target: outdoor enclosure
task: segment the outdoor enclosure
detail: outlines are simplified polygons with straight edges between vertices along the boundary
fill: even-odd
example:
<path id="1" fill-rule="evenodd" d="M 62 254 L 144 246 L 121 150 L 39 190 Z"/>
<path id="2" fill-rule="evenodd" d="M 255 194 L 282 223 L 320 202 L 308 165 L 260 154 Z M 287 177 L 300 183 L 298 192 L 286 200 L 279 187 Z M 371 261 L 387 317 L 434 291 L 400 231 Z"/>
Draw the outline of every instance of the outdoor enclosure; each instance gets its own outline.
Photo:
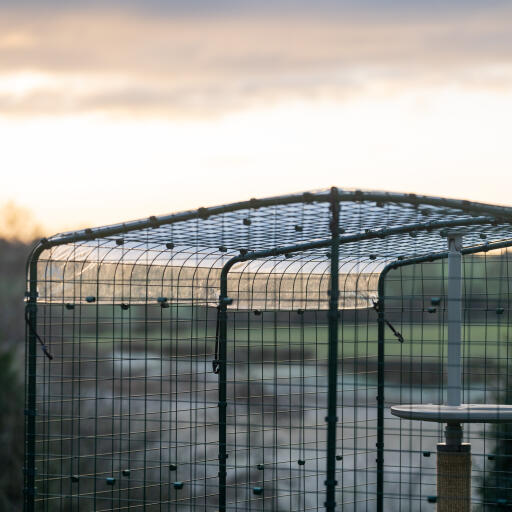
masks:
<path id="1" fill-rule="evenodd" d="M 153 510 L 268 511 L 342 510 L 347 511 L 433 511 L 437 505 L 435 446 L 443 437 L 442 424 L 396 418 L 389 411 L 391 405 L 420 403 L 443 404 L 447 396 L 448 302 L 447 237 L 462 237 L 461 366 L 464 404 L 512 404 L 509 379 L 512 357 L 511 332 L 512 209 L 464 201 L 395 193 L 332 190 L 261 199 L 58 235 L 40 242 L 29 257 L 27 272 L 26 317 L 27 325 L 25 511 Z M 483 422 L 464 427 L 464 440 L 472 444 L 471 494 L 473 505 L 489 511 L 512 503 L 512 424 Z"/>

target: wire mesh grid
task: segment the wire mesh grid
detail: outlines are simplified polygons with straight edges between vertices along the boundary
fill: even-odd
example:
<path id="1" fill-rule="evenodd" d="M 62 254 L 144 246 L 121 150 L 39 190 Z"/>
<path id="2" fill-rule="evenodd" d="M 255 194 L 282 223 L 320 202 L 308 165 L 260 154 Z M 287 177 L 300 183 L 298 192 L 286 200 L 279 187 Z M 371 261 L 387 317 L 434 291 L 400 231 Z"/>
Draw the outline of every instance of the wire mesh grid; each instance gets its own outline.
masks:
<path id="1" fill-rule="evenodd" d="M 25 510 L 335 510 L 431 510 L 435 501 L 435 444 L 442 436 L 436 425 L 395 419 L 387 411 L 387 405 L 413 401 L 442 403 L 446 337 L 445 284 L 446 231 L 456 228 L 464 232 L 465 256 L 464 337 L 465 391 L 474 402 L 508 403 L 509 254 L 504 248 L 512 244 L 511 211 L 505 208 L 410 195 L 331 190 L 236 204 L 61 235 L 40 242 L 29 260 L 27 304 L 27 352 Z M 474 446 L 473 468 L 474 502 L 492 506 L 507 498 L 510 433 L 504 425 L 467 427 L 465 435 Z"/>
<path id="2" fill-rule="evenodd" d="M 384 371 L 387 405 L 399 403 L 446 403 L 447 345 L 447 302 L 446 298 L 447 266 L 445 260 L 397 268 L 388 275 L 386 283 L 386 316 L 403 335 L 404 343 L 387 343 Z M 462 346 L 463 392 L 463 403 L 478 404 L 510 404 L 510 362 L 512 346 L 510 340 L 510 315 L 512 256 L 510 250 L 503 249 L 491 252 L 465 256 L 463 260 L 463 342 Z M 443 441 L 443 424 L 405 420 L 391 416 L 386 406 L 385 433 L 385 504 L 391 510 L 433 510 L 433 503 L 437 502 L 436 481 L 436 444 Z M 512 503 L 512 432 L 509 424 L 468 423 L 464 427 L 464 441 L 471 444 L 472 460 L 471 498 L 473 510 L 497 510 Z"/>

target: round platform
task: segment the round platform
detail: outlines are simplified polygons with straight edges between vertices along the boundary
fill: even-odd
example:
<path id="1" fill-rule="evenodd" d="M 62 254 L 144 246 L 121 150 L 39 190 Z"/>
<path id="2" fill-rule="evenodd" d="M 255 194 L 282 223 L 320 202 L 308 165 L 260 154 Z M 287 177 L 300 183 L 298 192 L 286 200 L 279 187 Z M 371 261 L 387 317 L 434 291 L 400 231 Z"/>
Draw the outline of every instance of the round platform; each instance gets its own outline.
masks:
<path id="1" fill-rule="evenodd" d="M 512 405 L 467 404 L 463 404 L 459 406 L 453 406 L 430 404 L 415 404 L 411 405 L 399 405 L 391 407 L 391 413 L 396 416 L 405 419 L 439 422 L 445 423 L 449 422 L 460 423 L 487 423 L 512 422 Z"/>

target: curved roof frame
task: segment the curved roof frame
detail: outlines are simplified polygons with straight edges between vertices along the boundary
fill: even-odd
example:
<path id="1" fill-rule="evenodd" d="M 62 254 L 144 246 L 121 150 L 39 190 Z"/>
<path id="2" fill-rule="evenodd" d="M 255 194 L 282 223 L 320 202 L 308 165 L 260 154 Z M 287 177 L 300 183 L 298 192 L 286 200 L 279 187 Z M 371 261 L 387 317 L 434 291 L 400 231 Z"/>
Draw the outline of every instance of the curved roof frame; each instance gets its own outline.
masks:
<path id="1" fill-rule="evenodd" d="M 249 200 L 225 205 L 187 211 L 169 215 L 156 216 L 124 223 L 58 234 L 49 238 L 43 238 L 39 243 L 46 248 L 53 246 L 123 234 L 138 230 L 163 226 L 195 219 L 205 219 L 219 214 L 248 209 L 258 209 L 266 206 L 287 205 L 297 203 L 331 202 L 330 191 L 310 192 L 259 199 L 254 198 Z M 414 206 L 426 205 L 443 208 L 453 208 L 470 215 L 486 215 L 494 217 L 494 221 L 512 223 L 512 208 L 462 200 L 411 194 L 384 192 L 374 192 L 357 190 L 353 191 L 338 190 L 338 197 L 340 202 L 351 202 L 374 201 L 377 205 L 387 203 L 410 204 Z"/>
<path id="2" fill-rule="evenodd" d="M 236 203 L 157 217 L 103 227 L 81 230 L 74 232 L 58 234 L 48 239 L 43 239 L 34 247 L 27 263 L 27 271 L 30 281 L 30 291 L 27 295 L 35 300 L 37 296 L 37 262 L 43 251 L 62 245 L 95 241 L 112 243 L 115 236 L 162 226 L 177 224 L 196 219 L 205 219 L 228 212 L 285 205 L 315 203 L 332 203 L 332 190 L 336 190 L 339 203 L 356 203 L 375 202 L 374 206 L 369 206 L 369 215 L 373 228 L 348 233 L 340 235 L 339 242 L 340 246 L 348 244 L 381 239 L 391 241 L 390 237 L 408 234 L 413 238 L 418 234 L 440 230 L 441 236 L 446 229 L 476 226 L 498 226 L 503 225 L 512 226 L 512 208 L 460 200 L 409 194 L 381 192 L 347 191 L 332 189 L 326 191 L 312 192 L 245 201 Z M 237 263 L 248 262 L 261 259 L 278 264 L 278 257 L 297 257 L 296 264 L 301 262 L 300 253 L 314 255 L 317 250 L 331 247 L 333 238 L 311 239 L 311 233 L 308 240 L 288 245 L 276 245 L 268 249 L 243 250 L 226 261 L 226 256 L 233 253 L 232 249 L 224 256 L 208 249 L 209 254 L 221 269 L 221 281 L 226 278 L 229 271 Z M 388 225 L 382 228 L 375 227 L 375 206 L 380 207 L 388 203 L 405 205 L 405 213 L 421 206 L 433 207 L 438 219 L 422 222 L 410 222 L 403 225 L 391 224 L 384 218 Z M 386 257 L 379 257 L 380 272 L 398 260 L 416 261 L 417 257 L 389 255 Z M 149 239 L 145 245 L 141 239 L 137 245 L 143 253 L 152 250 L 162 253 L 156 247 L 152 248 Z M 473 238 L 475 252 L 485 251 L 489 246 L 500 241 L 496 240 L 475 245 Z M 189 247 L 205 262 L 204 266 L 214 269 L 204 256 L 199 247 Z M 512 240 L 508 227 L 504 232 L 506 240 Z M 431 254 L 422 255 L 420 252 L 418 258 L 431 258 Z M 443 220 L 444 208 L 450 209 Z M 375 259 L 376 255 L 370 255 L 370 259 Z M 512 243 L 505 242 L 507 247 Z M 103 257 L 98 263 L 105 261 Z M 355 266 L 354 273 L 358 272 Z M 109 247 L 104 248 L 110 252 Z"/>

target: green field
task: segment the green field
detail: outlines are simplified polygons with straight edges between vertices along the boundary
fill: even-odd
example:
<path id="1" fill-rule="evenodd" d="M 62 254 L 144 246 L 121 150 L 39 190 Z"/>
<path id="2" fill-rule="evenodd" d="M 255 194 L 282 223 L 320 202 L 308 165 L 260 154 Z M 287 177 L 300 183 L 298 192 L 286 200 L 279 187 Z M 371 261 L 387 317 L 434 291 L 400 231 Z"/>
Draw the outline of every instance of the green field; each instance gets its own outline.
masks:
<path id="1" fill-rule="evenodd" d="M 298 351 L 303 347 L 310 357 L 314 353 L 318 359 L 324 359 L 327 355 L 328 327 L 323 324 L 319 326 L 307 325 L 302 328 L 298 325 L 267 327 L 256 326 L 228 327 L 228 350 L 257 350 L 263 347 L 267 350 L 275 347 L 280 350 L 287 349 Z M 138 350 L 145 347 L 152 352 L 166 351 L 171 347 L 180 347 L 185 350 L 193 345 L 197 347 L 207 344 L 213 346 L 215 339 L 215 331 L 214 327 L 206 329 L 202 323 L 191 323 L 174 331 L 153 328 L 143 333 L 134 333 L 129 337 L 116 329 L 115 333 L 103 331 L 98 338 L 94 335 L 80 337 L 80 341 L 90 346 L 99 342 L 103 351 L 109 351 L 113 345 L 127 349 L 129 344 L 135 344 Z M 396 324 L 395 328 L 403 334 L 404 342 L 400 343 L 387 326 L 385 329 L 385 352 L 387 357 L 445 357 L 447 348 L 447 328 L 436 324 Z M 512 324 L 468 324 L 463 326 L 463 356 L 469 358 L 481 358 L 506 360 L 512 357 Z M 377 354 L 377 324 L 345 324 L 339 328 L 339 358 L 364 357 Z"/>
<path id="2" fill-rule="evenodd" d="M 305 348 L 318 351 L 319 357 L 326 354 L 328 334 L 327 327 L 305 326 L 303 330 L 299 327 L 287 327 L 239 329 L 230 332 L 230 340 L 236 339 L 236 345 L 245 345 L 249 342 L 257 345 L 262 343 L 271 347 L 276 341 L 279 346 L 289 345 L 300 348 L 303 339 Z M 387 326 L 386 328 L 385 347 L 386 355 L 406 357 L 433 356 L 446 355 L 447 341 L 447 328 L 434 325 L 407 324 L 395 326 L 404 337 L 404 342 L 400 343 Z M 509 341 L 512 335 L 512 326 L 507 324 L 485 325 L 465 325 L 463 329 L 463 352 L 465 357 L 508 357 L 512 357 L 512 345 Z M 339 328 L 340 356 L 351 357 L 377 353 L 377 325 L 345 325 Z"/>

